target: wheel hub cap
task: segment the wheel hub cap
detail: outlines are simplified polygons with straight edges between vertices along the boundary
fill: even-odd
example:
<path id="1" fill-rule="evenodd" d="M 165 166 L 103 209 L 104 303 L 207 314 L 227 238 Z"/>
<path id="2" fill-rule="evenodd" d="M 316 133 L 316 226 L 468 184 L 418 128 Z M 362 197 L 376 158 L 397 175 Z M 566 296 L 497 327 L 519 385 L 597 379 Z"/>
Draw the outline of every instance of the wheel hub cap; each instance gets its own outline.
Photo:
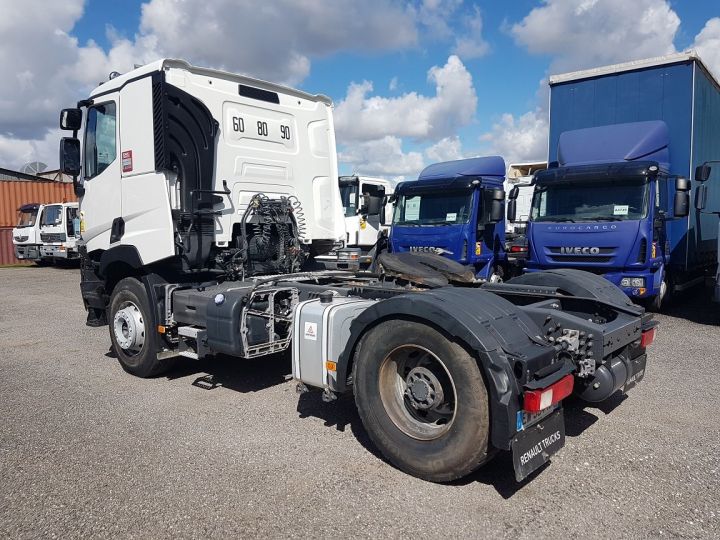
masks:
<path id="1" fill-rule="evenodd" d="M 409 373 L 406 378 L 407 388 L 405 394 L 408 398 L 413 408 L 422 410 L 431 408 L 436 403 L 442 402 L 443 398 L 442 386 L 435 375 L 429 369 L 422 367 L 415 367 Z"/>
<path id="2" fill-rule="evenodd" d="M 113 326 L 114 334 L 117 343 L 124 351 L 137 352 L 142 348 L 145 338 L 145 328 L 142 314 L 137 306 L 131 302 L 127 302 L 115 313 Z"/>

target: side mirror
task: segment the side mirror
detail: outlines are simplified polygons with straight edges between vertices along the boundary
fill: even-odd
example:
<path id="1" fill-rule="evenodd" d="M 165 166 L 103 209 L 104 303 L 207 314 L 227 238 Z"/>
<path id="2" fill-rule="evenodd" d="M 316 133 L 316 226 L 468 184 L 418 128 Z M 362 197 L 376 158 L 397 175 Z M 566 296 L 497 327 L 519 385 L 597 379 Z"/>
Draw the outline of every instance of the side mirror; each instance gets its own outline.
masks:
<path id="1" fill-rule="evenodd" d="M 699 182 L 704 182 L 708 180 L 710 176 L 711 170 L 711 166 L 706 163 L 697 167 L 695 171 L 695 180 Z"/>
<path id="2" fill-rule="evenodd" d="M 514 186 L 510 191 L 508 195 L 508 199 L 511 200 L 516 200 L 518 196 L 519 192 L 519 188 L 518 186 Z"/>
<path id="3" fill-rule="evenodd" d="M 381 209 L 379 213 L 379 217 L 380 225 L 384 225 L 383 226 L 387 224 L 387 206 L 389 199 L 388 195 L 382 198 L 381 207 Z"/>
<path id="4" fill-rule="evenodd" d="M 689 213 L 689 203 L 690 203 L 688 191 L 676 191 L 674 198 L 674 217 L 679 218 L 687 217 Z"/>
<path id="5" fill-rule="evenodd" d="M 698 210 L 704 210 L 706 205 L 707 199 L 707 184 L 701 184 L 696 187 L 695 196 L 695 208 Z"/>
<path id="6" fill-rule="evenodd" d="M 489 219 L 490 223 L 497 223 L 503 220 L 505 211 L 504 205 L 505 193 L 502 189 L 493 189 L 492 192 L 492 200 Z"/>
<path id="7" fill-rule="evenodd" d="M 69 130 L 76 131 L 80 129 L 82 121 L 82 110 L 77 108 L 69 108 L 61 110 L 60 119 L 60 125 L 61 129 L 65 130 Z"/>
<path id="8" fill-rule="evenodd" d="M 379 215 L 381 212 L 383 199 L 382 197 L 370 195 L 366 197 L 365 206 L 365 213 L 368 215 Z"/>
<path id="9" fill-rule="evenodd" d="M 81 197 L 84 193 L 84 188 L 79 184 L 77 179 L 81 170 L 81 161 L 80 142 L 77 138 L 63 137 L 60 142 L 59 157 L 60 171 L 65 174 L 73 177 L 73 185 L 76 196 Z"/>
<path id="10" fill-rule="evenodd" d="M 512 223 L 516 222 L 517 204 L 516 199 L 512 198 L 507 202 L 507 220 Z"/>
<path id="11" fill-rule="evenodd" d="M 80 142 L 77 138 L 63 137 L 60 142 L 60 152 L 59 156 L 60 170 L 67 175 L 74 177 L 79 175 L 81 170 L 80 163 Z"/>
<path id="12" fill-rule="evenodd" d="M 689 191 L 690 189 L 690 183 L 687 178 L 681 176 L 677 176 L 675 180 L 675 187 L 676 191 Z"/>

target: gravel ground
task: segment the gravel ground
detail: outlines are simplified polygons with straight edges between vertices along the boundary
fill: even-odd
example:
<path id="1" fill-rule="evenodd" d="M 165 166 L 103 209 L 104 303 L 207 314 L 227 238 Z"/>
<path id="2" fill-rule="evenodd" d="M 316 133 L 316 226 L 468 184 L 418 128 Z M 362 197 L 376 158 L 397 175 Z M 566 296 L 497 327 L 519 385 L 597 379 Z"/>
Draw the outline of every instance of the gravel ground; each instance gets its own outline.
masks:
<path id="1" fill-rule="evenodd" d="M 718 383 L 714 376 L 720 357 L 720 310 L 700 291 L 669 315 L 659 317 L 662 326 L 650 353 L 645 380 L 624 399 L 618 398 L 598 409 L 571 402 L 566 409 L 567 443 L 550 464 L 522 484 L 515 483 L 510 456 L 501 455 L 470 478 L 450 485 L 435 485 L 407 476 L 384 462 L 369 441 L 349 398 L 327 405 L 315 393 L 298 396 L 284 377 L 291 370 L 288 362 L 221 359 L 210 362 L 184 362 L 167 377 L 141 381 L 126 374 L 108 352 L 108 329 L 85 327 L 76 269 L 8 268 L 0 270 L 0 538 L 73 537 L 307 537 L 351 536 L 372 537 L 681 537 L 716 538 L 720 535 L 720 436 Z M 204 373 L 214 373 L 223 386 L 208 392 L 190 384 Z"/>

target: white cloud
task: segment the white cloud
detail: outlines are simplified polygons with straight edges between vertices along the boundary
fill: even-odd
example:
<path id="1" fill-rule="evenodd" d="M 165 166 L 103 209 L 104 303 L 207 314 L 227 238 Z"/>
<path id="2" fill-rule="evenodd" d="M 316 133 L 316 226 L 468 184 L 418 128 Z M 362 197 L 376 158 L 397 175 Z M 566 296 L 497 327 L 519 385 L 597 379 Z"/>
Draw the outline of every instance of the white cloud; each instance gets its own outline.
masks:
<path id="1" fill-rule="evenodd" d="M 458 136 L 452 136 L 443 138 L 433 145 L 426 148 L 424 152 L 430 163 L 433 163 L 460 159 L 463 157 L 461 141 Z"/>
<path id="2" fill-rule="evenodd" d="M 483 135 L 481 139 L 489 144 L 489 153 L 497 154 L 503 156 L 507 163 L 530 161 L 544 161 L 547 155 L 548 135 L 548 129 L 547 112 L 540 107 L 516 118 L 511 114 L 503 114 L 499 122 L 494 124 L 491 131 Z"/>
<path id="3" fill-rule="evenodd" d="M 680 24 L 680 19 L 666 0 L 602 0 L 583 0 L 579 2 L 569 2 L 565 0 L 544 0 L 543 5 L 535 8 L 520 22 L 512 26 L 510 31 L 518 44 L 524 46 L 532 54 L 552 55 L 551 72 L 578 70 L 598 66 L 667 54 L 675 51 L 673 40 Z"/>
<path id="4" fill-rule="evenodd" d="M 423 0 L 417 11 L 417 17 L 419 22 L 425 29 L 430 37 L 441 40 L 451 38 L 454 32 L 451 26 L 450 21 L 453 16 L 462 4 L 464 0 Z"/>
<path id="5" fill-rule="evenodd" d="M 335 0 L 331 2 L 316 0 L 277 0 L 260 4 L 251 0 L 238 1 L 234 0 L 186 0 L 180 4 L 173 0 L 153 0 L 142 6 L 141 35 L 155 37 L 160 50 L 198 64 L 217 67 L 279 82 L 298 83 L 308 75 L 312 58 L 344 50 L 370 52 L 414 46 L 417 42 L 416 16 L 412 10 L 392 0 L 368 0 L 361 2 L 350 0 Z"/>
<path id="6" fill-rule="evenodd" d="M 16 170 L 19 170 L 23 165 L 33 161 L 39 161 L 45 163 L 49 169 L 56 169 L 58 165 L 58 149 L 61 133 L 59 129 L 54 129 L 47 132 L 45 136 L 39 139 L 21 139 L 10 136 L 0 135 L 0 166 Z"/>
<path id="7" fill-rule="evenodd" d="M 490 46 L 488 42 L 484 40 L 482 36 L 483 24 L 481 13 L 478 7 L 474 5 L 474 15 L 465 19 L 465 24 L 467 31 L 465 35 L 458 36 L 455 42 L 455 46 L 453 52 L 462 58 L 467 60 L 481 57 L 487 54 L 490 50 Z"/>
<path id="8" fill-rule="evenodd" d="M 354 170 L 360 174 L 368 175 L 395 176 L 416 176 L 424 166 L 423 158 L 421 153 L 412 151 L 405 153 L 402 148 L 402 142 L 400 138 L 388 135 L 380 139 L 354 144 L 339 152 L 338 158 L 342 162 L 351 165 Z"/>
<path id="9" fill-rule="evenodd" d="M 694 42 L 693 47 L 697 49 L 703 61 L 713 73 L 716 78 L 720 80 L 720 17 L 715 17 L 707 21 L 704 27 L 696 37 Z"/>
<path id="10" fill-rule="evenodd" d="M 0 91 L 0 131 L 3 166 L 19 166 L 26 155 L 46 150 L 39 142 L 47 139 L 49 130 L 57 127 L 60 108 L 73 105 L 113 71 L 124 72 L 162 56 L 179 57 L 197 64 L 226 69 L 276 81 L 294 83 L 301 81 L 310 72 L 311 58 L 346 50 L 369 52 L 415 47 L 418 40 L 418 16 L 414 9 L 394 0 L 371 0 L 361 3 L 350 0 L 323 1 L 319 0 L 279 0 L 261 5 L 251 1 L 151 0 L 143 4 L 140 26 L 131 38 L 122 37 L 110 26 L 107 32 L 112 47 L 106 52 L 93 41 L 81 45 L 71 32 L 83 13 L 84 0 L 49 2 L 43 0 L 1 1 L 0 33 L 3 43 L 0 52 L 0 72 L 5 76 Z M 38 156 L 40 160 L 56 163 L 56 149 L 51 154 Z"/>
<path id="11" fill-rule="evenodd" d="M 470 123 L 474 118 L 477 102 L 477 98 L 471 75 L 457 56 L 449 56 L 447 63 L 441 67 L 435 66 L 428 71 L 428 80 L 436 86 L 436 95 L 431 97 L 412 92 L 391 98 L 367 95 L 374 89 L 372 83 L 367 81 L 358 84 L 352 83 L 348 89 L 345 99 L 339 102 L 335 110 L 335 122 L 338 140 L 342 145 L 355 141 L 367 141 L 379 139 L 388 135 L 399 137 L 408 137 L 418 140 L 435 140 L 455 133 L 458 127 Z"/>
<path id="12" fill-rule="evenodd" d="M 390 80 L 388 87 L 390 91 L 394 91 L 397 90 L 398 86 L 398 77 L 396 76 Z"/>
<path id="13" fill-rule="evenodd" d="M 510 32 L 518 45 L 525 47 L 531 54 L 551 56 L 549 71 L 554 74 L 672 53 L 676 51 L 673 42 L 681 20 L 666 0 L 637 0 L 630 2 L 623 0 L 583 0 L 579 2 L 570 2 L 563 0 L 544 0 L 541 6 L 535 8 L 521 21 L 510 28 Z M 517 161 L 545 160 L 547 155 L 548 120 L 547 101 L 548 90 L 547 81 L 543 79 L 536 97 L 537 106 L 520 116 L 505 113 L 481 139 L 494 152 L 504 156 L 508 162 Z M 705 37 L 715 36 L 712 29 Z"/>

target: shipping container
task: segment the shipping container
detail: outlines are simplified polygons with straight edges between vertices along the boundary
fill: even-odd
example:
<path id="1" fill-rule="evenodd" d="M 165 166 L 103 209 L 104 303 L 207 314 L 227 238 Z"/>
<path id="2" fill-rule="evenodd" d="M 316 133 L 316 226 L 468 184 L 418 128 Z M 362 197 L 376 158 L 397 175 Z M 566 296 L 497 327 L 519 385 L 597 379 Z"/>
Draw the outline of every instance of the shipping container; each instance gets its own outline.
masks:
<path id="1" fill-rule="evenodd" d="M 33 203 L 48 203 L 77 201 L 72 184 L 45 180 L 16 180 L 0 179 L 0 228 L 13 227 L 17 224 L 18 208 L 24 204 Z"/>
<path id="2" fill-rule="evenodd" d="M 16 258 L 15 254 L 15 250 L 13 242 L 12 227 L 6 228 L 4 227 L 0 229 L 0 266 L 13 265 L 27 265 L 32 263 L 29 261 L 21 261 Z"/>

